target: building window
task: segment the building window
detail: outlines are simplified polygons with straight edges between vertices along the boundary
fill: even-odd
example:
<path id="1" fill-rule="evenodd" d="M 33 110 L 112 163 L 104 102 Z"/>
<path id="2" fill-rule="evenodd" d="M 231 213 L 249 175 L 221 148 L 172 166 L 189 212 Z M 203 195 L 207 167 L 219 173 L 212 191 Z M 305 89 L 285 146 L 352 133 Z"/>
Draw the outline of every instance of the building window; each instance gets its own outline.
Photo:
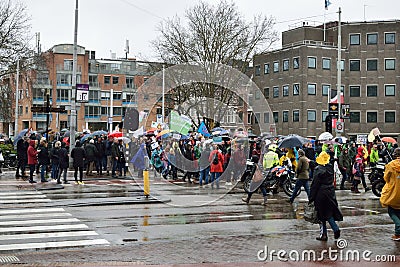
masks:
<path id="1" fill-rule="evenodd" d="M 256 119 L 255 123 L 259 123 L 260 121 L 261 113 L 257 112 L 255 114 L 255 121 Z"/>
<path id="2" fill-rule="evenodd" d="M 264 95 L 265 99 L 269 99 L 269 96 L 270 92 L 269 88 L 264 88 Z"/>
<path id="3" fill-rule="evenodd" d="M 378 35 L 377 33 L 373 33 L 371 34 L 367 34 L 367 44 L 370 45 L 374 45 L 378 43 Z"/>
<path id="4" fill-rule="evenodd" d="M 351 86 L 349 87 L 350 93 L 350 97 L 360 97 L 361 93 L 360 95 L 360 86 Z"/>
<path id="5" fill-rule="evenodd" d="M 367 71 L 376 71 L 377 69 L 378 64 L 378 60 L 376 59 L 370 59 L 368 60 L 367 58 Z"/>
<path id="6" fill-rule="evenodd" d="M 122 107 L 113 107 L 113 115 L 116 116 L 121 116 L 122 114 Z"/>
<path id="7" fill-rule="evenodd" d="M 354 112 L 350 112 L 350 123 L 359 123 L 361 122 L 360 117 L 360 112 L 358 112 L 352 111 Z"/>
<path id="8" fill-rule="evenodd" d="M 360 34 L 350 34 L 350 45 L 360 45 Z"/>
<path id="9" fill-rule="evenodd" d="M 395 96 L 395 85 L 385 85 L 385 96 Z"/>
<path id="10" fill-rule="evenodd" d="M 64 59 L 64 71 L 72 71 L 73 67 L 73 60 L 68 59 Z"/>
<path id="11" fill-rule="evenodd" d="M 287 60 L 283 60 L 283 71 L 288 71 L 289 69 L 289 59 L 285 59 Z"/>
<path id="12" fill-rule="evenodd" d="M 111 77 L 109 76 L 104 76 L 104 84 L 110 84 L 110 81 Z"/>
<path id="13" fill-rule="evenodd" d="M 385 123 L 395 123 L 395 111 L 385 111 Z"/>
<path id="14" fill-rule="evenodd" d="M 289 86 L 288 85 L 284 85 L 283 88 L 283 94 L 284 98 L 285 96 L 289 96 Z"/>
<path id="15" fill-rule="evenodd" d="M 299 122 L 299 112 L 301 111 L 297 110 L 293 110 L 293 122 Z"/>
<path id="16" fill-rule="evenodd" d="M 377 85 L 367 85 L 367 97 L 377 97 L 378 95 L 378 89 Z"/>
<path id="17" fill-rule="evenodd" d="M 314 57 L 308 57 L 308 68 L 316 69 L 314 68 L 316 68 L 316 58 Z"/>
<path id="18" fill-rule="evenodd" d="M 325 122 L 326 120 L 327 115 L 328 117 L 328 111 L 322 111 L 321 116 L 322 114 L 322 122 Z"/>
<path id="19" fill-rule="evenodd" d="M 273 97 L 275 98 L 279 97 L 279 87 L 273 87 Z"/>
<path id="20" fill-rule="evenodd" d="M 270 72 L 270 65 L 271 64 L 267 63 L 265 64 L 264 65 L 264 74 L 269 74 Z"/>
<path id="21" fill-rule="evenodd" d="M 316 111 L 314 110 L 308 110 L 307 113 L 307 120 L 310 122 L 315 122 L 316 120 Z"/>
<path id="22" fill-rule="evenodd" d="M 385 33 L 385 44 L 395 44 L 395 33 Z"/>
<path id="23" fill-rule="evenodd" d="M 295 57 L 294 59 L 293 57 L 293 69 L 298 69 L 299 67 L 299 57 Z"/>
<path id="24" fill-rule="evenodd" d="M 269 112 L 265 112 L 263 113 L 264 119 L 264 123 L 269 124 L 270 122 L 270 117 L 269 119 L 270 113 Z"/>
<path id="25" fill-rule="evenodd" d="M 324 96 L 328 96 L 330 88 L 330 85 L 322 85 L 322 95 Z"/>
<path id="26" fill-rule="evenodd" d="M 293 95 L 299 95 L 299 93 L 300 87 L 299 89 L 300 85 L 301 84 L 293 84 Z"/>
<path id="27" fill-rule="evenodd" d="M 110 92 L 101 92 L 101 100 L 109 100 L 110 98 Z"/>
<path id="28" fill-rule="evenodd" d="M 311 95 L 316 95 L 316 84 L 308 84 L 308 94 Z"/>
<path id="29" fill-rule="evenodd" d="M 279 112 L 273 112 L 273 116 L 275 124 L 276 123 L 278 123 L 279 119 Z"/>
<path id="30" fill-rule="evenodd" d="M 385 70 L 395 70 L 395 59 L 385 59 Z"/>
<path id="31" fill-rule="evenodd" d="M 70 90 L 68 89 L 57 89 L 56 92 L 57 93 L 57 97 L 56 101 L 59 102 L 69 102 L 70 96 L 69 98 L 69 94 Z"/>
<path id="32" fill-rule="evenodd" d="M 377 112 L 367 112 L 367 123 L 377 123 Z"/>
<path id="33" fill-rule="evenodd" d="M 329 70 L 331 67 L 331 59 L 327 58 L 323 58 L 322 61 L 322 68 L 326 70 Z"/>
<path id="34" fill-rule="evenodd" d="M 255 74 L 256 76 L 260 76 L 261 70 L 261 69 L 260 65 L 256 65 L 255 68 Z"/>
<path id="35" fill-rule="evenodd" d="M 283 115 L 282 119 L 283 117 L 282 121 L 284 122 L 288 122 L 288 117 L 289 111 L 283 111 L 282 114 Z"/>
<path id="36" fill-rule="evenodd" d="M 360 71 L 360 60 L 350 60 L 350 64 L 349 62 L 350 67 L 350 71 Z"/>
<path id="37" fill-rule="evenodd" d="M 101 107 L 101 115 L 109 115 L 109 109 L 111 108 L 107 107 Z"/>
<path id="38" fill-rule="evenodd" d="M 259 89 L 256 89 L 254 93 L 255 100 L 259 100 L 261 97 L 261 93 Z"/>
<path id="39" fill-rule="evenodd" d="M 274 73 L 279 72 L 279 62 L 277 61 L 273 63 L 273 69 Z"/>
<path id="40" fill-rule="evenodd" d="M 113 76 L 113 84 L 118 84 L 119 82 L 119 77 L 117 76 Z"/>
<path id="41" fill-rule="evenodd" d="M 88 118 L 93 117 L 91 118 L 95 117 L 99 117 L 100 115 L 100 110 L 101 110 L 99 106 L 85 106 L 85 117 L 90 117 Z"/>
<path id="42" fill-rule="evenodd" d="M 121 100 L 122 95 L 121 92 L 114 92 L 113 95 L 113 100 Z"/>
<path id="43" fill-rule="evenodd" d="M 99 100 L 100 91 L 96 90 L 89 90 L 89 102 L 97 102 L 98 104 Z"/>
<path id="44" fill-rule="evenodd" d="M 126 88 L 134 88 L 134 77 L 127 77 L 125 78 Z"/>

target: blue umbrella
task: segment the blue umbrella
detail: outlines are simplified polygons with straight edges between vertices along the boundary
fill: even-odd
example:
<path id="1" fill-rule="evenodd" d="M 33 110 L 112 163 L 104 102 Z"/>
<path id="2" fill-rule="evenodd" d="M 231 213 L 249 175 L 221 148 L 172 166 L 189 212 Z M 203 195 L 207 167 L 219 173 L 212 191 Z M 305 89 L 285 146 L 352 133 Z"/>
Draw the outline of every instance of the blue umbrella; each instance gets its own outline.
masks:
<path id="1" fill-rule="evenodd" d="M 91 134 L 88 134 L 84 135 L 80 140 L 82 144 L 88 137 L 90 137 Z"/>
<path id="2" fill-rule="evenodd" d="M 108 132 L 104 130 L 100 130 L 96 131 L 90 134 L 93 136 L 95 135 L 99 136 L 104 135 L 108 135 Z"/>
<path id="3" fill-rule="evenodd" d="M 30 129 L 23 129 L 22 131 L 18 133 L 17 137 L 15 137 L 14 142 L 14 147 L 20 139 L 22 139 L 29 130 Z"/>

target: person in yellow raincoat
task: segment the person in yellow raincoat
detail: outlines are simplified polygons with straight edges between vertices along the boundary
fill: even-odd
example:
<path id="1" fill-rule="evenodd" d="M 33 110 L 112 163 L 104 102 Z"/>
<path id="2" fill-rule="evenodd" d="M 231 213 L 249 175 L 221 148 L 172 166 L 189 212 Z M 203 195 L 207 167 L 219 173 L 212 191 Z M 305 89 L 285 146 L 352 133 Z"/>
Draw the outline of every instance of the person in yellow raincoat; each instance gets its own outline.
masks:
<path id="1" fill-rule="evenodd" d="M 297 163 L 295 154 L 293 148 L 288 148 L 287 150 L 286 157 L 291 160 L 292 165 L 292 167 L 295 171 L 297 167 Z"/>
<path id="2" fill-rule="evenodd" d="M 393 155 L 393 160 L 385 166 L 384 179 L 386 183 L 382 190 L 380 200 L 382 207 L 388 207 L 388 213 L 395 225 L 395 234 L 390 238 L 395 241 L 400 241 L 400 148 L 395 148 Z"/>

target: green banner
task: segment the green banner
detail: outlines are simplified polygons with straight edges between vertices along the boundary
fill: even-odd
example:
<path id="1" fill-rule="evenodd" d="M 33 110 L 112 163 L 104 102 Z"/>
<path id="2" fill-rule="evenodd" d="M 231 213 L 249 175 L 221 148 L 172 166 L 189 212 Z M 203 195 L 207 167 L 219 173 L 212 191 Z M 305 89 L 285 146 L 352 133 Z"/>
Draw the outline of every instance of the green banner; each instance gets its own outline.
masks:
<path id="1" fill-rule="evenodd" d="M 180 116 L 176 111 L 172 111 L 170 117 L 170 129 L 171 131 L 175 131 L 183 135 L 187 135 L 189 131 L 191 126 L 191 119 L 185 116 Z"/>

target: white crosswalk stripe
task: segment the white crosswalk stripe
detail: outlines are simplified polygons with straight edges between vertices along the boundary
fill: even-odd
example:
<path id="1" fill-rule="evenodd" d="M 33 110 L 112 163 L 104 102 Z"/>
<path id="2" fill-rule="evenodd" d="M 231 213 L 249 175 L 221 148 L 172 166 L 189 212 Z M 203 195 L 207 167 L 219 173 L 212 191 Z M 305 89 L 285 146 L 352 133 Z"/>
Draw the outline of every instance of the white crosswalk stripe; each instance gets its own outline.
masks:
<path id="1" fill-rule="evenodd" d="M 45 207 L 52 201 L 39 191 L 29 191 L 19 190 L 17 191 L 0 191 L 0 223 L 0 251 L 16 251 L 36 249 L 52 249 L 67 247 L 76 247 L 100 245 L 110 245 L 106 239 L 99 238 L 99 234 L 94 231 L 90 230 L 88 226 L 67 212 L 62 208 L 57 208 Z M 27 204 L 33 205 L 26 207 Z"/>

